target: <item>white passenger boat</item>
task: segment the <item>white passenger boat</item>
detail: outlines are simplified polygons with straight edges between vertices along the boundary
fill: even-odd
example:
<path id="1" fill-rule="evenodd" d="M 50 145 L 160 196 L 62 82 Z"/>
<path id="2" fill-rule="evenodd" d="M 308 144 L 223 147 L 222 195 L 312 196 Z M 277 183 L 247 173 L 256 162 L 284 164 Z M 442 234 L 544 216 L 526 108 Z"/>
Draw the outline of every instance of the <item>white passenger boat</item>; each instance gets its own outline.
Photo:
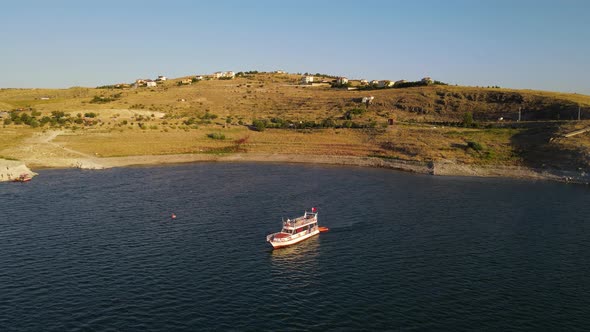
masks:
<path id="1" fill-rule="evenodd" d="M 305 211 L 303 216 L 293 219 L 288 219 L 283 222 L 282 231 L 268 235 L 266 239 L 275 249 L 292 245 L 316 235 L 320 233 L 320 227 L 318 227 L 318 214 L 316 209 L 312 207 L 312 212 Z"/>

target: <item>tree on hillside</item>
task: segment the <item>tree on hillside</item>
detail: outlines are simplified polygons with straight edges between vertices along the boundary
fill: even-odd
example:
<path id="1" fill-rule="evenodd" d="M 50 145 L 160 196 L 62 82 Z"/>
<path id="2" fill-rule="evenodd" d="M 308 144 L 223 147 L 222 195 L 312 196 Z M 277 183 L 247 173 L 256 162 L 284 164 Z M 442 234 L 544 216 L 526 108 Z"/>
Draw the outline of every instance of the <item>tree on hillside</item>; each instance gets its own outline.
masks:
<path id="1" fill-rule="evenodd" d="M 463 117 L 463 120 L 462 125 L 465 127 L 470 127 L 472 126 L 474 121 L 473 120 L 473 116 L 471 112 L 466 112 Z"/>
<path id="2" fill-rule="evenodd" d="M 264 131 L 266 127 L 266 122 L 262 120 L 254 120 L 252 124 L 253 128 L 257 131 Z"/>

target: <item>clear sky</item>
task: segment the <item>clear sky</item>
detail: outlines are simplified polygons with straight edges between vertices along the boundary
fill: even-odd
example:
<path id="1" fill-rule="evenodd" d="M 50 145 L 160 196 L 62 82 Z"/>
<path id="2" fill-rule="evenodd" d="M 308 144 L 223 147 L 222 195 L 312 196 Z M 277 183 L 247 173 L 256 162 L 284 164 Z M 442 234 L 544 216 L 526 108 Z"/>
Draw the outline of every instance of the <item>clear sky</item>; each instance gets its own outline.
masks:
<path id="1" fill-rule="evenodd" d="M 137 78 L 154 78 L 158 75 L 176 77 L 224 70 L 243 71 L 252 70 L 324 73 L 365 79 L 416 80 L 426 76 L 453 84 L 479 86 L 498 85 L 504 87 L 549 90 L 590 94 L 590 0 L 484 1 L 472 0 L 368 1 L 306 1 L 255 1 L 177 1 L 173 0 L 111 1 L 36 1 L 4 1 L 0 8 L 0 87 L 50 87 L 93 86 L 133 81 Z"/>

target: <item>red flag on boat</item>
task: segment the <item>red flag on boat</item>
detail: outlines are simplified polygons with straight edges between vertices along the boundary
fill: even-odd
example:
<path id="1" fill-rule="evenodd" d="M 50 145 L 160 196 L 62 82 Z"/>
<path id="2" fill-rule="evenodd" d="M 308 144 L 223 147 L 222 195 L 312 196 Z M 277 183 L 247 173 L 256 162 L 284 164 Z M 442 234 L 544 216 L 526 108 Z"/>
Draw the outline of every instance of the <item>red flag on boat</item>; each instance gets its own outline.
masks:
<path id="1" fill-rule="evenodd" d="M 317 210 L 315 207 L 312 207 L 312 213 L 315 213 Z"/>

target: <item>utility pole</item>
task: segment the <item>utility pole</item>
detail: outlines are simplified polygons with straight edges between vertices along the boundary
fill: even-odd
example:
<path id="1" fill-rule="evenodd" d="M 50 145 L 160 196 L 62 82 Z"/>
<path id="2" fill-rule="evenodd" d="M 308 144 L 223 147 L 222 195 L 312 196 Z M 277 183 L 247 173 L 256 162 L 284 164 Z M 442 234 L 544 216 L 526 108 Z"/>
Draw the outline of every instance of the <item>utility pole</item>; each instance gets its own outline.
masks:
<path id="1" fill-rule="evenodd" d="M 522 121 L 521 120 L 521 107 L 519 107 L 518 114 L 518 122 Z"/>

